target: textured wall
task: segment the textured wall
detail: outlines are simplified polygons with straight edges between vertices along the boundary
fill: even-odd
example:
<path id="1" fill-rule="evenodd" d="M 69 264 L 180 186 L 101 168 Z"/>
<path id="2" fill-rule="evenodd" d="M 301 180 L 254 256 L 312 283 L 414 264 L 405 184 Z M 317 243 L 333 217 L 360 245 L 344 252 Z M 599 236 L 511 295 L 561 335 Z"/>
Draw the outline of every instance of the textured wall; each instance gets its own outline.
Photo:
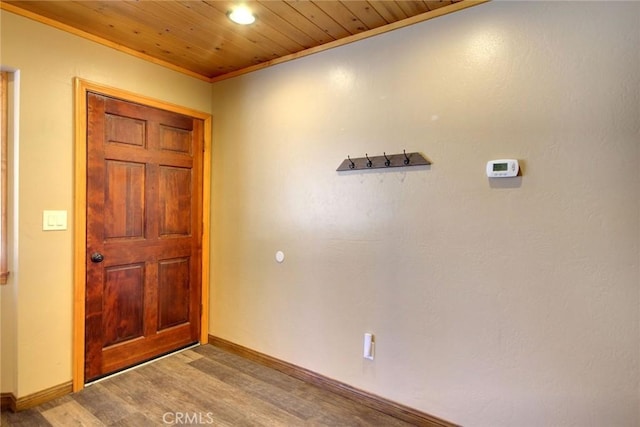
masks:
<path id="1" fill-rule="evenodd" d="M 640 108 L 640 3 L 492 2 L 475 8 L 214 85 L 213 275 L 210 331 L 214 334 L 383 396 L 468 426 L 636 426 L 640 424 L 639 408 Z M 335 169 L 344 158 L 403 151 L 422 151 L 434 164 L 427 169 L 338 174 Z M 486 160 L 507 157 L 522 159 L 524 176 L 490 183 L 483 172 Z M 362 359 L 362 333 L 374 332 L 377 342 L 375 361 Z M 273 261 L 277 249 L 286 252 L 283 265 Z"/>
<path id="2" fill-rule="evenodd" d="M 10 276 L 10 284 L 2 289 L 3 305 L 9 296 L 16 303 L 12 311 L 3 311 L 1 319 L 3 329 L 15 325 L 14 342 L 2 341 L 2 360 L 16 360 L 14 367 L 2 365 L 2 392 L 12 392 L 19 398 L 71 380 L 73 269 L 73 157 L 74 153 L 73 78 L 77 77 L 207 112 L 210 106 L 210 84 L 191 78 L 7 12 L 1 11 L 1 66 L 20 70 L 20 134 L 17 185 L 19 189 L 17 247 L 13 260 L 19 269 Z M 42 232 L 42 213 L 44 209 L 69 210 L 69 230 L 56 232 Z"/>

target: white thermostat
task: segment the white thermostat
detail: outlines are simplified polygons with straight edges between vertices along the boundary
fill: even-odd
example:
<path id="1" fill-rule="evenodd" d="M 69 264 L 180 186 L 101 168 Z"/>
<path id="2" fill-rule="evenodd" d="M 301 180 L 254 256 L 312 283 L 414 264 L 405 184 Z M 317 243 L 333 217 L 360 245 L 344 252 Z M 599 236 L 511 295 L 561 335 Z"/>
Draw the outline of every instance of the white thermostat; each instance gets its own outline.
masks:
<path id="1" fill-rule="evenodd" d="M 486 166 L 486 173 L 488 177 L 493 178 L 513 177 L 517 176 L 519 171 L 519 167 L 518 160 L 514 159 L 501 159 L 499 160 L 492 160 L 488 162 Z"/>

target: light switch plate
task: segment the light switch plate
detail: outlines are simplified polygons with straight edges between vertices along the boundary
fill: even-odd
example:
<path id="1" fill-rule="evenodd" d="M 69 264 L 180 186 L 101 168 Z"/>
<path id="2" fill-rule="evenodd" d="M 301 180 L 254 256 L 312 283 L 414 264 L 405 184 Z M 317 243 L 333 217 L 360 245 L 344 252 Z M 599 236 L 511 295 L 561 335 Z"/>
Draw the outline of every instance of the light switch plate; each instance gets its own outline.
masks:
<path id="1" fill-rule="evenodd" d="M 44 210 L 43 213 L 43 231 L 48 231 L 67 230 L 67 211 L 63 210 Z"/>

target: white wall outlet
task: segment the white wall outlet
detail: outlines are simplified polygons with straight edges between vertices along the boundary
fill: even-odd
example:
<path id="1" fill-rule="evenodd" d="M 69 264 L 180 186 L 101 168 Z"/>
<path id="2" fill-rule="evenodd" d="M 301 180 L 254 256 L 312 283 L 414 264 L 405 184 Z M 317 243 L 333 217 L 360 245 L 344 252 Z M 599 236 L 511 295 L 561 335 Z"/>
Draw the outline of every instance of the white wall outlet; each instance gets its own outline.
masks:
<path id="1" fill-rule="evenodd" d="M 370 333 L 365 333 L 364 336 L 364 342 L 363 357 L 370 360 L 374 360 L 374 350 L 375 344 L 374 335 Z"/>

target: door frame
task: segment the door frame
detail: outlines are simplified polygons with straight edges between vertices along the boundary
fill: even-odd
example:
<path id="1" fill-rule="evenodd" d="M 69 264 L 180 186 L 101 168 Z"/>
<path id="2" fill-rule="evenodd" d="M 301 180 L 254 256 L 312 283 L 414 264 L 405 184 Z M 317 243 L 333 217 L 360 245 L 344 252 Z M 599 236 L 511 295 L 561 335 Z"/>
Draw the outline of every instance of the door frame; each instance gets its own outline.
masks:
<path id="1" fill-rule="evenodd" d="M 181 114 L 203 120 L 204 124 L 202 218 L 203 224 L 202 249 L 201 311 L 199 340 L 202 345 L 208 341 L 209 293 L 210 270 L 209 265 L 210 252 L 211 168 L 211 130 L 212 118 L 210 114 L 180 106 L 130 92 L 87 81 L 78 77 L 74 79 L 74 86 L 75 168 L 74 243 L 74 275 L 73 330 L 72 370 L 73 392 L 84 389 L 85 313 L 86 270 L 86 223 L 87 199 L 86 195 L 87 185 L 87 92 L 95 92 L 100 94 Z"/>

